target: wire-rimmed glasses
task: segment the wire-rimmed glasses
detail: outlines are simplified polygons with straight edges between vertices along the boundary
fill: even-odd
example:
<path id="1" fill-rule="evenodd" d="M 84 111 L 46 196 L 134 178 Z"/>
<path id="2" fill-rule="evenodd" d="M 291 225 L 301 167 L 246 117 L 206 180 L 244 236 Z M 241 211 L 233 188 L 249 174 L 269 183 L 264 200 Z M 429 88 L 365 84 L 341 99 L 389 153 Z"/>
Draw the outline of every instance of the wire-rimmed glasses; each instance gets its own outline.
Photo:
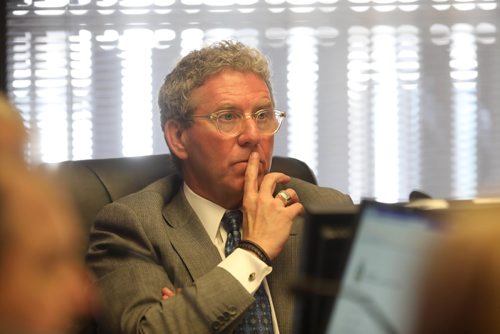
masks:
<path id="1" fill-rule="evenodd" d="M 243 132 L 245 125 L 245 120 L 251 118 L 255 121 L 258 129 L 260 133 L 271 135 L 276 133 L 279 129 L 283 120 L 286 116 L 286 112 L 279 111 L 274 109 L 261 109 L 249 115 L 246 115 L 240 112 L 232 110 L 225 110 L 217 111 L 207 115 L 192 115 L 191 118 L 203 118 L 208 119 L 214 122 L 219 132 L 226 135 L 238 135 Z"/>

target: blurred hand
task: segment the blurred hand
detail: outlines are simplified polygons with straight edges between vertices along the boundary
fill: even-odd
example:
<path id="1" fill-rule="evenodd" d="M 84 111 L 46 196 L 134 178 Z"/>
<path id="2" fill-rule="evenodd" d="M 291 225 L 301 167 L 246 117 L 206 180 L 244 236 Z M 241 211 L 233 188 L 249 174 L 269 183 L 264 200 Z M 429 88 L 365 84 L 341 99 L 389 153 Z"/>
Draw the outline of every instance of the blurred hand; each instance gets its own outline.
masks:
<path id="1" fill-rule="evenodd" d="M 176 293 L 180 293 L 182 290 L 182 288 L 177 288 L 175 293 L 173 291 L 166 287 L 165 287 L 161 290 L 162 296 L 161 300 L 166 300 L 170 298 L 170 297 L 174 297 L 176 294 Z"/>

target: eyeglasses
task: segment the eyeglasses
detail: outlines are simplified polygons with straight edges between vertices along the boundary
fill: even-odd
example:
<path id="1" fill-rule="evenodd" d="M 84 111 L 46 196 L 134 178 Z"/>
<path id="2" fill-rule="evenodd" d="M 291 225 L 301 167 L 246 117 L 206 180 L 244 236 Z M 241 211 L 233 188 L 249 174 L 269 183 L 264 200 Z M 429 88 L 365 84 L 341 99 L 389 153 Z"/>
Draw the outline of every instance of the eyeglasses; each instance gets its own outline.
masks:
<path id="1" fill-rule="evenodd" d="M 221 134 L 232 135 L 238 135 L 242 133 L 244 129 L 244 120 L 251 118 L 256 122 L 259 132 L 263 134 L 267 134 L 271 135 L 276 133 L 279 129 L 283 120 L 286 116 L 286 112 L 269 109 L 263 109 L 249 115 L 246 115 L 237 111 L 227 110 L 218 111 L 207 115 L 192 115 L 191 118 L 204 118 L 209 119 L 214 122 L 218 130 Z"/>

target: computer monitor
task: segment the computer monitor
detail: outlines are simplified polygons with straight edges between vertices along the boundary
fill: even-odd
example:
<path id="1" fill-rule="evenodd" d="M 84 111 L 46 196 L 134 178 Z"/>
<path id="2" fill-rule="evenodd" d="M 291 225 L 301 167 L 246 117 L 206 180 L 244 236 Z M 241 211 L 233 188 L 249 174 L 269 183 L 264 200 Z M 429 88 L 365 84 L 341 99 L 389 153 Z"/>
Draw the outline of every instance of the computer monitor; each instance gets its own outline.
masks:
<path id="1" fill-rule="evenodd" d="M 473 224 L 491 222 L 500 222 L 500 198 L 465 200 L 432 200 L 416 203 L 387 204 L 366 200 L 356 207 L 319 208 L 308 213 L 304 229 L 304 244 L 302 258 L 301 276 L 295 290 L 300 300 L 295 319 L 295 334 L 315 333 L 340 334 L 371 333 L 407 333 L 412 326 L 419 281 L 423 274 L 423 267 L 432 255 L 433 247 L 457 224 Z"/>
<path id="2" fill-rule="evenodd" d="M 409 333 L 413 327 L 417 300 L 416 291 L 428 255 L 439 238 L 443 235 L 441 225 L 422 210 L 396 205 L 379 203 L 372 201 L 363 201 L 357 219 L 357 224 L 346 266 L 341 279 L 339 289 L 328 319 L 325 334 L 376 334 Z"/>
<path id="3" fill-rule="evenodd" d="M 343 270 L 349 251 L 355 227 L 358 206 L 348 205 L 350 206 L 320 207 L 309 208 L 306 214 L 303 235 L 300 275 L 299 280 L 294 288 L 298 301 L 294 318 L 294 334 L 320 333 L 324 331 Z"/>

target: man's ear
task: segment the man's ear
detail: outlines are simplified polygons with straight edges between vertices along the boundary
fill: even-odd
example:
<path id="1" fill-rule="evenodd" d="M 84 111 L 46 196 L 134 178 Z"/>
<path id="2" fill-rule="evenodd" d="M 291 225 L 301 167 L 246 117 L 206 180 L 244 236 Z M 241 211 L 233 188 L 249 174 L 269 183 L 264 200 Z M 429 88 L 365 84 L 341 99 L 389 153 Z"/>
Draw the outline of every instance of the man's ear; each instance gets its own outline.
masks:
<path id="1" fill-rule="evenodd" d="M 182 135 L 185 129 L 183 125 L 179 121 L 175 120 L 168 120 L 164 126 L 164 130 L 165 138 L 167 142 L 168 146 L 172 153 L 180 159 L 183 160 L 187 159 L 188 155 L 184 143 L 184 139 Z"/>

